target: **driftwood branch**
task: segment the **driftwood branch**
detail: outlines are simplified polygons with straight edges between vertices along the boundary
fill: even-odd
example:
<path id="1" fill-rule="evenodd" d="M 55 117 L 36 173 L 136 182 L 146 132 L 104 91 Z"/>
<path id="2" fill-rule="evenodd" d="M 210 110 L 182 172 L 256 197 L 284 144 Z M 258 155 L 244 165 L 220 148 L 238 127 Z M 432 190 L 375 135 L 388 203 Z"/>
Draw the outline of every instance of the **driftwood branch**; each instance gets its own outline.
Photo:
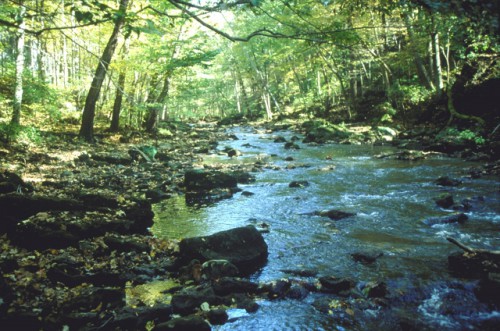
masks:
<path id="1" fill-rule="evenodd" d="M 485 257 L 500 259 L 500 251 L 489 250 L 483 249 L 478 249 L 472 248 L 451 237 L 447 237 L 446 239 L 450 242 L 457 246 L 468 253 L 481 254 L 485 255 Z"/>

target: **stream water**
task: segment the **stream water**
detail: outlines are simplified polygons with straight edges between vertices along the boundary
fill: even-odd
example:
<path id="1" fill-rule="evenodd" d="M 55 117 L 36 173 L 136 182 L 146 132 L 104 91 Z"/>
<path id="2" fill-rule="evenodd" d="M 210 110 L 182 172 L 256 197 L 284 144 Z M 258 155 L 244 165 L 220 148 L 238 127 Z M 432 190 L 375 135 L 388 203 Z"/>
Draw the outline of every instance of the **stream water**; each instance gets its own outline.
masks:
<path id="1" fill-rule="evenodd" d="M 356 324 L 344 323 L 340 314 L 320 312 L 311 305 L 324 294 L 313 293 L 301 301 L 290 299 L 258 302 L 261 307 L 256 313 L 248 314 L 236 309 L 228 311 L 235 321 L 213 329 L 218 330 L 308 330 L 399 329 L 391 324 L 391 315 L 419 321 L 429 329 L 452 330 L 473 329 L 481 325 L 500 324 L 500 312 L 477 301 L 472 291 L 474 281 L 454 279 L 447 270 L 447 256 L 458 249 L 444 238 L 451 236 L 473 247 L 497 250 L 500 245 L 500 198 L 498 178 L 471 179 L 465 176 L 467 167 L 477 165 L 457 159 L 438 157 L 413 162 L 374 157 L 379 154 L 394 151 L 391 147 L 361 146 L 332 144 L 313 146 L 298 142 L 300 150 L 285 150 L 283 144 L 272 141 L 278 135 L 290 140 L 294 133 L 285 131 L 271 133 L 243 127 L 232 129 L 238 140 L 220 142 L 219 147 L 230 146 L 242 152 L 242 156 L 232 159 L 219 154 L 205 157 L 202 164 L 231 163 L 252 163 L 263 159 L 272 166 L 255 173 L 256 182 L 238 187 L 255 194 L 248 197 L 237 192 L 234 197 L 203 208 L 187 207 L 182 196 L 167 200 L 155 206 L 156 221 L 152 230 L 157 237 L 178 238 L 205 235 L 245 225 L 267 223 L 271 231 L 263 235 L 269 247 L 268 264 L 251 279 L 262 283 L 290 276 L 283 270 L 290 269 L 316 270 L 319 275 L 331 275 L 356 279 L 361 285 L 371 281 L 386 281 L 393 296 L 397 292 L 400 309 L 367 309 L 355 313 Z M 433 199 L 445 192 L 451 192 L 456 202 L 472 197 L 473 207 L 466 215 L 470 218 L 463 224 L 441 224 L 430 226 L 421 221 L 426 218 L 445 215 L 453 212 L 438 207 Z M 384 253 L 374 265 L 365 265 L 354 261 L 349 254 L 367 249 Z M 333 209 L 356 213 L 355 217 L 334 222 L 326 217 L 311 215 L 311 212 Z M 463 180 L 462 185 L 455 187 L 444 187 L 434 184 L 437 178 L 444 175 Z M 295 180 L 307 180 L 311 185 L 301 188 L 290 188 L 289 183 Z M 284 161 L 289 155 L 294 161 Z"/>

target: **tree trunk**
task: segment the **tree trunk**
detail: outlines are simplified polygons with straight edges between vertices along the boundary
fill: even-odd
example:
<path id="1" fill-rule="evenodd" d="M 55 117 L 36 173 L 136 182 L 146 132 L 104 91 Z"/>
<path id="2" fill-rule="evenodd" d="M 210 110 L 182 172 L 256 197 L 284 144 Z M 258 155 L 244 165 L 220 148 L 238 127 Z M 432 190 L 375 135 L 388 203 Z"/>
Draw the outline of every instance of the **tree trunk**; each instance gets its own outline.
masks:
<path id="1" fill-rule="evenodd" d="M 89 91 L 87 96 L 83 113 L 81 126 L 79 134 L 80 138 L 88 142 L 93 142 L 94 139 L 93 134 L 94 119 L 96 106 L 104 79 L 111 60 L 117 45 L 119 33 L 124 24 L 126 11 L 129 0 L 120 0 L 119 15 L 115 22 L 115 25 L 111 36 L 100 59 Z"/>
<path id="2" fill-rule="evenodd" d="M 17 51 L 16 58 L 15 85 L 14 99 L 13 106 L 13 112 L 11 122 L 11 124 L 16 125 L 20 125 L 21 111 L 23 92 L 23 82 L 24 60 L 25 31 L 24 30 L 26 26 L 24 18 L 25 13 L 26 9 L 21 1 L 19 9 L 19 16 L 20 22 L 18 31 L 16 51 Z"/>
<path id="3" fill-rule="evenodd" d="M 119 131 L 119 122 L 122 103 L 125 85 L 126 72 L 124 68 L 120 72 L 119 76 L 117 89 L 113 107 L 112 119 L 110 127 L 110 132 L 115 132 Z"/>
<path id="4" fill-rule="evenodd" d="M 153 93 L 150 94 L 150 99 L 148 100 L 148 104 L 153 103 L 153 105 L 148 105 L 148 116 L 145 124 L 145 128 L 146 132 L 150 133 L 154 133 L 157 128 L 159 117 L 162 108 L 161 104 L 163 104 L 165 100 L 168 95 L 170 83 L 170 77 L 171 73 L 167 72 L 163 81 L 163 86 L 161 91 L 159 95 L 155 98 Z M 152 84 L 154 88 L 155 84 Z"/>
<path id="5" fill-rule="evenodd" d="M 434 86 L 432 82 L 421 58 L 418 51 L 415 49 L 413 50 L 414 58 L 414 62 L 416 66 L 417 72 L 418 77 L 421 84 L 430 89 L 434 89 Z M 413 28 L 408 14 L 404 12 L 403 16 L 406 28 L 410 42 L 413 48 L 417 45 L 417 39 L 413 31 Z"/>

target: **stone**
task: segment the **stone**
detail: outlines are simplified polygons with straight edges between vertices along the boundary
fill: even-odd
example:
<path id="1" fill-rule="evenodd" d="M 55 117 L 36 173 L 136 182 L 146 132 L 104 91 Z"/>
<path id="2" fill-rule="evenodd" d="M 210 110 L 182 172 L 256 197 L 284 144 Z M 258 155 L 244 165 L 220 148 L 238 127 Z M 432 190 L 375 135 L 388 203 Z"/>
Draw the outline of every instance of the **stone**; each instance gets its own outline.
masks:
<path id="1" fill-rule="evenodd" d="M 285 149 L 290 150 L 288 149 L 293 149 L 297 150 L 300 149 L 300 146 L 295 143 L 291 142 L 286 142 L 284 146 Z"/>
<path id="2" fill-rule="evenodd" d="M 363 292 L 367 295 L 368 298 L 384 298 L 387 296 L 388 292 L 387 286 L 385 282 L 370 282 L 363 288 Z"/>
<path id="3" fill-rule="evenodd" d="M 244 154 L 240 151 L 235 149 L 230 149 L 227 151 L 227 155 L 232 158 L 233 157 L 238 157 Z"/>
<path id="4" fill-rule="evenodd" d="M 286 279 L 282 279 L 277 281 L 272 284 L 268 293 L 269 300 L 270 299 L 277 299 L 284 298 L 288 291 L 291 287 L 292 284 L 291 284 L 290 280 Z"/>
<path id="5" fill-rule="evenodd" d="M 450 194 L 443 194 L 435 199 L 435 201 L 438 206 L 446 209 L 451 207 L 454 203 L 453 196 Z"/>
<path id="6" fill-rule="evenodd" d="M 290 188 L 301 188 L 309 186 L 311 184 L 307 181 L 305 180 L 301 180 L 299 181 L 292 181 L 289 185 Z"/>
<path id="7" fill-rule="evenodd" d="M 437 185 L 444 186 L 459 186 L 462 182 L 459 180 L 451 178 L 447 176 L 441 176 L 443 177 L 439 177 L 435 182 Z"/>
<path id="8" fill-rule="evenodd" d="M 210 260 L 203 263 L 201 267 L 201 275 L 202 279 L 207 280 L 215 280 L 219 279 L 223 277 L 231 277 L 235 276 L 239 274 L 239 270 L 235 265 L 230 262 L 226 260 Z"/>
<path id="9" fill-rule="evenodd" d="M 175 318 L 167 322 L 161 323 L 155 326 L 152 330 L 155 331 L 195 331 L 193 330 L 200 331 L 210 331 L 211 329 L 210 325 L 200 316 L 192 315 L 194 316 L 189 316 L 185 317 Z"/>
<path id="10" fill-rule="evenodd" d="M 438 224 L 462 223 L 468 219 L 468 216 L 463 213 L 453 213 L 453 214 L 437 217 L 431 217 L 424 220 L 422 221 L 427 225 L 432 226 Z"/>
<path id="11" fill-rule="evenodd" d="M 356 252 L 351 254 L 351 258 L 352 257 L 354 261 L 363 263 L 364 264 L 371 264 L 375 262 L 379 257 L 383 256 L 383 252 L 371 251 L 366 251 L 362 252 Z"/>
<path id="12" fill-rule="evenodd" d="M 146 191 L 145 195 L 146 199 L 147 199 L 154 203 L 157 202 L 161 201 L 161 200 L 170 198 L 172 196 L 171 195 L 164 192 L 160 189 L 154 189 Z"/>
<path id="13" fill-rule="evenodd" d="M 194 313 L 202 304 L 206 302 L 210 305 L 217 305 L 222 303 L 222 299 L 216 295 L 213 289 L 210 285 L 207 284 L 198 286 L 186 288 L 173 295 L 171 302 L 172 308 L 174 313 L 182 315 L 188 315 Z"/>
<path id="14" fill-rule="evenodd" d="M 332 276 L 326 276 L 318 278 L 321 284 L 321 291 L 329 293 L 340 294 L 343 292 L 349 291 L 355 286 L 356 282 L 349 278 L 339 278 Z"/>
<path id="15" fill-rule="evenodd" d="M 237 188 L 237 180 L 234 176 L 218 171 L 187 170 L 185 174 L 184 179 L 184 185 L 187 191 L 209 191 L 216 188 Z"/>
<path id="16" fill-rule="evenodd" d="M 216 295 L 223 296 L 228 295 L 234 293 L 240 293 L 255 294 L 259 292 L 259 285 L 250 281 L 242 279 L 230 277 L 223 277 L 212 284 L 212 287 Z"/>
<path id="17" fill-rule="evenodd" d="M 215 325 L 221 325 L 225 324 L 228 320 L 228 316 L 227 312 L 223 309 L 212 309 L 207 314 L 210 324 Z"/>
<path id="18" fill-rule="evenodd" d="M 333 210 L 323 211 L 319 211 L 315 212 L 316 215 L 330 218 L 332 220 L 340 220 L 344 218 L 352 217 L 356 215 L 356 213 L 345 212 L 337 210 L 331 209 Z"/>
<path id="19" fill-rule="evenodd" d="M 500 304 L 500 273 L 496 273 L 490 272 L 484 277 L 480 280 L 474 291 L 479 300 L 497 305 Z"/>
<path id="20" fill-rule="evenodd" d="M 253 175 L 247 172 L 243 171 L 234 171 L 230 173 L 230 175 L 236 178 L 237 183 L 245 184 L 249 184 L 256 181 L 256 177 Z"/>
<path id="21" fill-rule="evenodd" d="M 286 294 L 286 297 L 289 298 L 297 300 L 302 300 L 306 298 L 309 294 L 309 290 L 302 286 L 298 285 L 293 285 L 288 291 Z"/>
<path id="22" fill-rule="evenodd" d="M 227 260 L 236 266 L 239 270 L 241 275 L 247 275 L 256 271 L 266 263 L 268 254 L 268 248 L 260 232 L 254 226 L 250 225 L 249 226 L 241 227 L 216 233 L 212 235 L 202 237 L 186 238 L 182 240 L 179 245 L 180 251 L 179 253 L 182 260 L 187 261 L 197 259 L 203 262 L 210 260 Z"/>

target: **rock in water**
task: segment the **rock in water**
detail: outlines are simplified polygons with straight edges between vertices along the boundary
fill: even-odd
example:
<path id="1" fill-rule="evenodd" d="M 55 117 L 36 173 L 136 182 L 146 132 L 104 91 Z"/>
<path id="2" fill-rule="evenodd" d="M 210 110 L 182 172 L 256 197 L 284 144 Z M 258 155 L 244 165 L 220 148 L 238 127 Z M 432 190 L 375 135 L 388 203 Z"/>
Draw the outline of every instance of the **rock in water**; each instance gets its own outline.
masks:
<path id="1" fill-rule="evenodd" d="M 233 176 L 217 171 L 210 171 L 190 170 L 185 172 L 184 184 L 187 191 L 209 191 L 213 189 L 220 188 L 227 188 L 232 189 L 237 187 L 237 179 Z"/>
<path id="2" fill-rule="evenodd" d="M 460 223 L 461 223 L 465 222 L 468 218 L 467 214 L 461 213 L 454 213 L 454 214 L 442 216 L 440 217 L 431 217 L 424 220 L 422 221 L 427 225 L 432 226 L 438 224 Z"/>
<path id="3" fill-rule="evenodd" d="M 250 225 L 216 233 L 209 236 L 188 238 L 184 239 L 180 242 L 180 255 L 183 260 L 190 261 L 196 258 L 202 262 L 210 260 L 227 260 L 237 267 L 242 275 L 249 274 L 256 271 L 266 263 L 268 254 L 268 248 L 261 234 L 255 227 Z"/>
<path id="4" fill-rule="evenodd" d="M 345 218 L 351 217 L 356 215 L 355 213 L 343 212 L 344 211 L 334 210 L 329 210 L 327 211 L 321 211 L 315 212 L 315 214 L 321 216 L 330 218 L 332 220 L 339 220 Z"/>

